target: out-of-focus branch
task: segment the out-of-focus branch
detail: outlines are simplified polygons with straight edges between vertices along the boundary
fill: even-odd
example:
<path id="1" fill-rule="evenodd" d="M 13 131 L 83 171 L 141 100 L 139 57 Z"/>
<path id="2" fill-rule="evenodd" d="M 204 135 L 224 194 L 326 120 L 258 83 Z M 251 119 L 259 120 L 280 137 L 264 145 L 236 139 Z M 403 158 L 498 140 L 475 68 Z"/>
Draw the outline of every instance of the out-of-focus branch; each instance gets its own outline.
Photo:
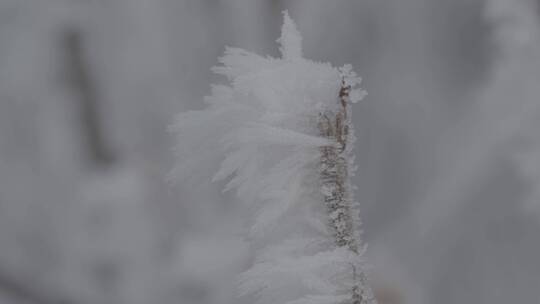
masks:
<path id="1" fill-rule="evenodd" d="M 103 136 L 101 122 L 99 118 L 99 107 L 96 87 L 89 73 L 89 68 L 84 57 L 82 34 L 76 30 L 70 30 L 65 35 L 63 41 L 66 52 L 66 59 L 69 71 L 69 75 L 72 85 L 79 95 L 80 105 L 80 115 L 84 140 L 86 141 L 86 149 L 90 161 L 98 166 L 109 166 L 114 160 L 113 154 L 107 145 Z"/>
<path id="2" fill-rule="evenodd" d="M 35 288 L 31 286 L 32 284 L 16 278 L 4 272 L 0 271 L 0 293 L 17 300 L 17 302 L 22 301 L 23 303 L 34 304 L 70 304 L 74 302 L 64 299 L 54 298 L 53 296 L 47 295 L 39 291 Z"/>

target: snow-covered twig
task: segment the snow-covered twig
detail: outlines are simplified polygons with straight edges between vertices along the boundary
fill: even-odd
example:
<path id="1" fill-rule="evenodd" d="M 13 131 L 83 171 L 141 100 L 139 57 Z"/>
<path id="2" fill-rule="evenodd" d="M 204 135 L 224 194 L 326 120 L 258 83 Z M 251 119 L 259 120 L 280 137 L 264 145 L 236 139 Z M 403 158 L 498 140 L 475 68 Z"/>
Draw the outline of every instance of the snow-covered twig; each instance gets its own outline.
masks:
<path id="1" fill-rule="evenodd" d="M 181 113 L 172 129 L 179 135 L 177 150 L 179 162 L 175 170 L 177 177 L 188 178 L 210 174 L 207 170 L 215 171 L 211 164 L 220 164 L 213 180 L 228 180 L 224 190 L 235 190 L 237 198 L 251 211 L 246 234 L 255 255 L 252 267 L 240 275 L 239 288 L 240 295 L 251 298 L 258 304 L 298 304 L 303 303 L 338 304 L 374 304 L 375 300 L 368 285 L 362 256 L 364 249 L 360 236 L 359 205 L 354 199 L 350 176 L 354 174 L 353 155 L 354 137 L 349 108 L 351 104 L 362 99 L 366 92 L 358 88 L 360 81 L 349 64 L 339 69 L 325 63 L 317 63 L 303 58 L 300 35 L 292 19 L 285 11 L 281 37 L 277 40 L 281 45 L 282 58 L 263 57 L 240 49 L 228 48 L 220 61 L 224 65 L 214 68 L 214 72 L 227 76 L 232 85 L 214 87 L 212 95 L 206 99 L 208 107 L 201 111 Z"/>
<path id="2" fill-rule="evenodd" d="M 328 111 L 319 115 L 319 129 L 322 135 L 337 144 L 321 147 L 321 178 L 322 184 L 321 189 L 329 216 L 335 242 L 338 247 L 345 247 L 356 254 L 360 254 L 359 247 L 360 240 L 359 235 L 355 232 L 358 226 L 354 224 L 360 220 L 353 215 L 351 195 L 351 186 L 349 180 L 349 165 L 353 163 L 350 160 L 350 150 L 347 143 L 351 140 L 349 132 L 352 127 L 349 110 L 351 85 L 347 85 L 344 77 L 339 93 L 339 106 L 336 113 Z M 364 272 L 358 270 L 356 265 L 352 264 L 351 269 L 354 285 L 352 291 L 353 304 L 363 304 L 373 302 L 373 295 L 367 285 L 367 280 Z"/>

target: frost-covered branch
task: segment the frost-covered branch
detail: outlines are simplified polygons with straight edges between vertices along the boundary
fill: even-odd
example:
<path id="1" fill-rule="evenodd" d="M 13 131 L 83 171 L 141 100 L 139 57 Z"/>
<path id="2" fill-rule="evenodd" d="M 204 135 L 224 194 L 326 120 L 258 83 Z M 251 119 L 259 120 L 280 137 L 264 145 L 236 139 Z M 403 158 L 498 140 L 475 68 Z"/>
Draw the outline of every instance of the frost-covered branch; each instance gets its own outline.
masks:
<path id="1" fill-rule="evenodd" d="M 336 144 L 321 147 L 321 178 L 322 184 L 321 189 L 330 219 L 330 224 L 333 230 L 334 240 L 338 247 L 345 247 L 356 254 L 359 254 L 359 246 L 360 240 L 355 223 L 360 221 L 354 216 L 353 204 L 349 179 L 349 165 L 352 165 L 350 149 L 348 149 L 348 142 L 354 140 L 348 132 L 352 127 L 349 111 L 351 85 L 347 84 L 344 77 L 339 93 L 339 106 L 336 113 L 328 111 L 319 115 L 319 129 L 322 135 Z M 352 264 L 350 269 L 355 284 L 352 290 L 353 304 L 371 303 L 373 296 L 370 289 L 366 288 L 367 284 L 365 273 L 357 269 L 356 265 Z"/>
<path id="2" fill-rule="evenodd" d="M 294 23 L 286 13 L 279 44 L 282 58 L 263 57 L 240 49 L 228 48 L 220 61 L 224 65 L 214 68 L 215 73 L 226 75 L 231 82 L 231 86 L 215 86 L 211 95 L 206 100 L 208 106 L 205 110 L 181 113 L 172 129 L 178 134 L 177 150 L 179 162 L 174 172 L 180 178 L 205 177 L 207 164 L 221 164 L 213 180 L 227 180 L 225 190 L 235 190 L 237 197 L 250 211 L 246 234 L 255 255 L 253 266 L 240 276 L 238 293 L 258 304 L 369 304 L 376 303 L 367 283 L 366 273 L 362 256 L 364 249 L 360 236 L 359 208 L 354 199 L 350 176 L 354 173 L 353 156 L 354 136 L 349 109 L 350 104 L 362 99 L 366 92 L 358 88 L 360 81 L 349 64 L 339 69 L 325 63 L 316 63 L 302 57 L 301 37 Z"/>

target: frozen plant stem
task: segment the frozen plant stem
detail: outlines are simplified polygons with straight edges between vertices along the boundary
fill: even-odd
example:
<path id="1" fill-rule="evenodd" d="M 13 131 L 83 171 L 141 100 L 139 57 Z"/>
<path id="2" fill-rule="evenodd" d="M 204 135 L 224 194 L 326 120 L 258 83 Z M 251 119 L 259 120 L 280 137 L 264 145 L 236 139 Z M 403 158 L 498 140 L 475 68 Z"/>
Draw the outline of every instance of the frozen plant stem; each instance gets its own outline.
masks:
<path id="1" fill-rule="evenodd" d="M 265 304 L 376 304 L 367 282 L 363 258 L 364 247 L 360 237 L 359 203 L 355 201 L 350 177 L 354 174 L 353 156 L 354 136 L 349 106 L 363 98 L 366 93 L 359 87 L 361 80 L 348 64 L 338 69 L 327 63 L 317 63 L 302 57 L 302 38 L 292 19 L 285 11 L 280 43 L 281 58 L 263 57 L 238 48 L 228 48 L 214 71 L 227 77 L 231 84 L 214 86 L 211 95 L 206 98 L 207 109 L 180 114 L 174 127 L 178 135 L 178 165 L 174 171 L 184 178 L 211 173 L 207 164 L 221 164 L 213 176 L 214 181 L 227 180 L 225 190 L 234 190 L 246 217 L 245 238 L 254 254 L 252 265 L 238 277 L 238 296 L 245 297 L 246 303 Z"/>
<path id="2" fill-rule="evenodd" d="M 347 119 L 347 99 L 349 87 L 342 87 L 340 91 L 340 100 L 341 106 L 338 112 L 334 113 L 328 111 L 320 115 L 319 127 L 321 135 L 336 143 L 335 145 L 321 147 L 321 170 L 322 192 L 324 196 L 324 200 L 329 213 L 331 225 L 334 230 L 335 241 L 337 246 L 346 246 L 353 252 L 358 253 L 358 246 L 353 236 L 353 226 L 347 192 L 345 182 L 348 176 L 347 163 L 346 157 L 344 154 L 347 143 L 348 126 L 346 121 Z"/>
<path id="3" fill-rule="evenodd" d="M 347 183 L 348 179 L 348 164 L 347 147 L 350 124 L 350 119 L 348 114 L 350 86 L 345 84 L 343 79 L 339 94 L 339 106 L 336 113 L 329 111 L 319 114 L 319 130 L 321 135 L 327 138 L 336 145 L 321 146 L 321 166 L 320 171 L 322 192 L 329 217 L 329 221 L 333 231 L 335 244 L 339 247 L 346 247 L 355 254 L 359 255 L 359 240 L 356 239 L 354 231 L 355 227 L 351 209 L 350 187 Z M 351 270 L 354 283 L 352 290 L 352 304 L 363 304 L 373 300 L 361 287 L 367 285 L 365 274 L 362 272 L 358 273 L 355 265 L 351 263 Z"/>

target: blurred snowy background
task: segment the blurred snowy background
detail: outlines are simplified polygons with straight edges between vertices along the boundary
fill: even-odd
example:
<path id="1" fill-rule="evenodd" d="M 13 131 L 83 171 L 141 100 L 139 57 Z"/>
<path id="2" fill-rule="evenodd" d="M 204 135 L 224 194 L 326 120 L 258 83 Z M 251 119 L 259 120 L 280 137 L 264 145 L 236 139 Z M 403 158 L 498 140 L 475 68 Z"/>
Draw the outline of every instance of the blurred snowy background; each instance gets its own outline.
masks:
<path id="1" fill-rule="evenodd" d="M 202 97 L 209 93 L 210 84 L 220 80 L 209 72 L 227 45 L 276 56 L 282 9 L 288 9 L 304 36 L 305 57 L 340 65 L 351 62 L 362 77 L 370 96 L 354 107 L 357 132 L 357 185 L 374 284 L 381 304 L 540 303 L 540 2 L 536 0 L 50 0 L 0 0 L 0 304 L 170 304 L 234 304 L 234 275 L 248 265 L 251 254 L 238 235 L 242 220 L 233 199 L 220 193 L 216 185 L 173 185 L 166 180 L 173 163 L 172 136 L 166 131 L 176 112 L 202 108 Z"/>

